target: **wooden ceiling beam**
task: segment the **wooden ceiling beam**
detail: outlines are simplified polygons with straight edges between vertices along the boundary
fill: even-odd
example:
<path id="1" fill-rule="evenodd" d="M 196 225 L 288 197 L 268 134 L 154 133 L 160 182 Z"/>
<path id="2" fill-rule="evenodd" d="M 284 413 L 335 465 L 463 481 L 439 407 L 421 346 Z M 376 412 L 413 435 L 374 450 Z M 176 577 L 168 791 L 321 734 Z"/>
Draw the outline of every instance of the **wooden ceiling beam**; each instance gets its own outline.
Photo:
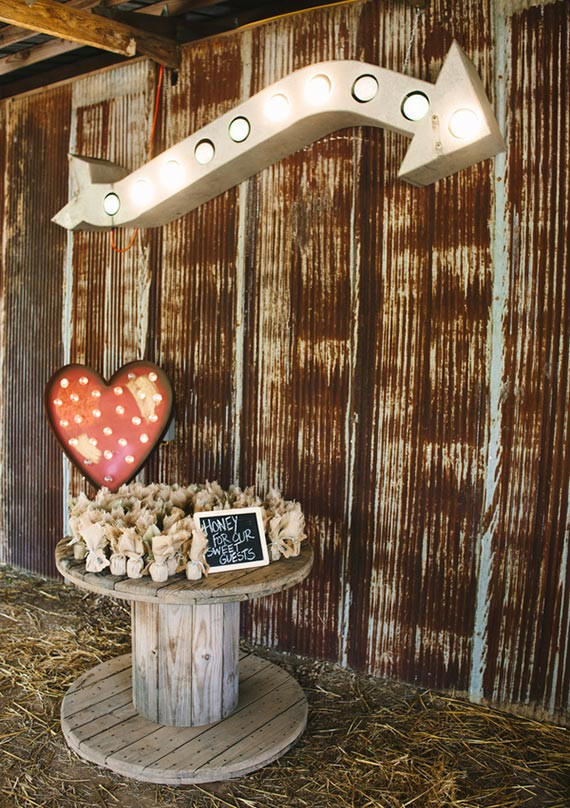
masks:
<path id="1" fill-rule="evenodd" d="M 61 40 L 52 40 L 41 45 L 27 48 L 0 58 L 0 76 L 5 75 L 48 59 L 77 50 L 83 46 L 74 42 L 65 42 Z"/>
<path id="2" fill-rule="evenodd" d="M 19 42 L 25 41 L 32 38 L 38 33 L 29 29 L 20 27 L 13 25 L 6 25 L 0 29 L 0 48 Z M 89 9 L 99 4 L 100 0 L 67 0 L 66 4 L 74 8 Z"/>
<path id="3" fill-rule="evenodd" d="M 0 0 L 0 20 L 40 33 L 61 39 L 113 52 L 124 56 L 145 55 L 168 67 L 177 67 L 179 63 L 179 52 L 175 42 L 148 32 L 141 31 L 131 26 L 91 14 L 87 11 L 47 0 Z"/>
<path id="4" fill-rule="evenodd" d="M 18 51 L 0 58 L 0 76 L 5 75 L 63 54 L 69 53 L 84 47 L 80 43 L 63 41 L 59 38 L 48 42 Z M 221 0 L 162 0 L 139 9 L 133 13 L 156 16 L 162 15 L 165 9 L 169 16 L 179 15 L 196 9 L 214 5 Z M 29 39 L 37 35 L 37 31 L 17 27 L 12 24 L 0 29 L 0 47 Z M 98 0 L 67 0 L 66 5 L 85 10 L 98 7 L 111 8 L 120 4 L 125 0 L 103 0 L 103 4 Z"/>
<path id="5" fill-rule="evenodd" d="M 173 17 L 218 4 L 221 0 L 163 0 L 135 10 L 132 14 L 137 14 L 157 16 L 165 15 L 169 17 Z M 8 24 L 0 29 L 0 48 L 19 42 L 27 41 L 37 35 L 37 31 Z M 86 10 L 99 8 L 104 9 L 111 9 L 125 2 L 125 0 L 66 0 L 65 5 L 75 8 Z"/>
<path id="6" fill-rule="evenodd" d="M 15 25 L 8 24 L 0 28 L 0 49 L 15 43 L 26 41 L 36 36 L 38 32 L 25 28 L 19 27 Z M 71 7 L 86 10 L 92 9 L 101 6 L 101 0 L 65 0 L 65 4 Z M 111 8 L 125 2 L 125 0 L 105 0 L 104 4 L 104 8 Z M 163 7 L 170 4 L 167 2 L 154 4 L 148 8 L 158 6 Z M 196 2 L 216 2 L 219 0 L 194 0 Z M 177 0 L 178 5 L 185 1 L 183 0 Z M 151 13 L 161 13 L 159 10 Z M 192 2 L 192 0 L 187 0 L 188 2 Z M 169 5 L 176 5 L 172 3 Z"/>

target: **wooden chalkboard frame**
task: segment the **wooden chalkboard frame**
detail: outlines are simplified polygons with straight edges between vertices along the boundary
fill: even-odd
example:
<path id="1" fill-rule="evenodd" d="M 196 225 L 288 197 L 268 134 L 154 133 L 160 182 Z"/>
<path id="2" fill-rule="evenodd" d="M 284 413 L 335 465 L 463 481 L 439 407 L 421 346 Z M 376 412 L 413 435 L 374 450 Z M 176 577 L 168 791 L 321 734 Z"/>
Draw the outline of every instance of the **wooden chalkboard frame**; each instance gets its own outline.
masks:
<path id="1" fill-rule="evenodd" d="M 261 510 L 258 506 L 248 508 L 240 508 L 221 510 L 205 511 L 201 511 L 194 514 L 194 518 L 209 539 L 209 535 L 202 524 L 202 520 L 214 518 L 219 518 L 223 519 L 253 514 L 255 518 L 258 536 L 254 538 L 257 546 L 258 543 L 262 558 L 251 561 L 239 562 L 223 564 L 212 564 L 206 553 L 206 557 L 211 573 L 253 568 L 268 565 L 270 562 Z"/>

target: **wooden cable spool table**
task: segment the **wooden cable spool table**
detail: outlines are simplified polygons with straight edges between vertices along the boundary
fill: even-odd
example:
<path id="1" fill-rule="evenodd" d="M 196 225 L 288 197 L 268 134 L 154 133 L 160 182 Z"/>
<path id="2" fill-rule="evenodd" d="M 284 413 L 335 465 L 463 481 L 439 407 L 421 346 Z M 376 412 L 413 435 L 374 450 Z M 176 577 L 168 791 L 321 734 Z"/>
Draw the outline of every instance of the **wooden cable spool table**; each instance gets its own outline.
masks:
<path id="1" fill-rule="evenodd" d="M 62 702 L 61 723 L 66 742 L 80 757 L 128 777 L 144 781 L 173 785 L 215 781 L 241 776 L 262 767 L 285 753 L 297 741 L 307 724 L 307 701 L 295 679 L 273 663 L 239 651 L 239 602 L 277 593 L 300 583 L 310 573 L 314 553 L 307 543 L 299 556 L 252 569 L 214 574 L 195 582 L 178 575 L 161 584 L 149 578 L 132 579 L 107 573 L 85 573 L 85 564 L 76 560 L 65 538 L 56 547 L 56 566 L 63 576 L 81 589 L 131 601 L 132 652 L 103 663 L 80 676 L 70 687 Z"/>

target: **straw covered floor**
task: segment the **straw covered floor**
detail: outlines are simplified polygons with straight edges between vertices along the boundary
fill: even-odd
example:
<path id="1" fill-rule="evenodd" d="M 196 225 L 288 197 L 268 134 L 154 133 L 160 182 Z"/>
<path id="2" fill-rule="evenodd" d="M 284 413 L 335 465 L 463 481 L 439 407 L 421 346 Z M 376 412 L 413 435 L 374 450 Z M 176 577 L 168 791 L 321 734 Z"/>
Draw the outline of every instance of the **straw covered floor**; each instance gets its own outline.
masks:
<path id="1" fill-rule="evenodd" d="M 81 673 L 104 660 L 129 650 L 130 637 L 128 605 L 82 593 L 63 584 L 0 567 L 0 808 L 98 806 L 130 808 L 153 806 L 191 806 L 197 808 L 322 808 L 348 807 L 369 808 L 570 808 L 570 730 L 513 716 L 454 698 L 345 671 L 334 665 L 256 649 L 293 674 L 306 692 L 309 703 L 309 726 L 300 741 L 282 759 L 240 780 L 175 788 L 138 783 L 81 761 L 66 746 L 59 726 L 59 709 L 64 692 Z"/>

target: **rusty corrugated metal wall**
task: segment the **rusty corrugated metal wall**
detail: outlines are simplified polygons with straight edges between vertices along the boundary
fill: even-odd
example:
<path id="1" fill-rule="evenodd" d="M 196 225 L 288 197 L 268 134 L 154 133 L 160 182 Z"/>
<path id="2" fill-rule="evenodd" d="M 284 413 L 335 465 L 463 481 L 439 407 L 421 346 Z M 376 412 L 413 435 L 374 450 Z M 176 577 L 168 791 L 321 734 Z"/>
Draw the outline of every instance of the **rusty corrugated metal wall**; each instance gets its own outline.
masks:
<path id="1" fill-rule="evenodd" d="M 0 461 L 0 558 L 27 568 L 53 574 L 52 549 L 64 530 L 64 501 L 85 486 L 60 455 L 41 416 L 41 389 L 52 371 L 65 361 L 87 362 L 108 376 L 123 363 L 144 356 L 161 364 L 173 380 L 177 404 L 176 441 L 161 448 L 145 471 L 147 479 L 184 482 L 207 479 L 277 487 L 303 503 L 316 553 L 315 572 L 307 584 L 279 597 L 254 602 L 244 614 L 243 630 L 250 638 L 390 677 L 468 693 L 472 697 L 569 722 L 570 636 L 568 547 L 570 540 L 568 221 L 568 2 L 533 5 L 520 0 L 456 3 L 434 0 L 423 15 L 398 0 L 365 0 L 297 15 L 187 47 L 177 84 L 165 86 L 155 151 L 168 147 L 289 71 L 326 58 L 356 58 L 401 71 L 409 51 L 409 74 L 433 82 L 454 36 L 473 59 L 491 97 L 508 144 L 507 154 L 422 190 L 396 180 L 407 141 L 372 128 L 340 131 L 308 147 L 163 229 L 142 231 L 132 251 L 113 254 L 107 234 L 68 234 L 48 221 L 68 197 L 66 151 L 112 159 L 132 169 L 145 161 L 157 68 L 139 61 L 1 104 L 0 163 L 2 170 Z"/>

